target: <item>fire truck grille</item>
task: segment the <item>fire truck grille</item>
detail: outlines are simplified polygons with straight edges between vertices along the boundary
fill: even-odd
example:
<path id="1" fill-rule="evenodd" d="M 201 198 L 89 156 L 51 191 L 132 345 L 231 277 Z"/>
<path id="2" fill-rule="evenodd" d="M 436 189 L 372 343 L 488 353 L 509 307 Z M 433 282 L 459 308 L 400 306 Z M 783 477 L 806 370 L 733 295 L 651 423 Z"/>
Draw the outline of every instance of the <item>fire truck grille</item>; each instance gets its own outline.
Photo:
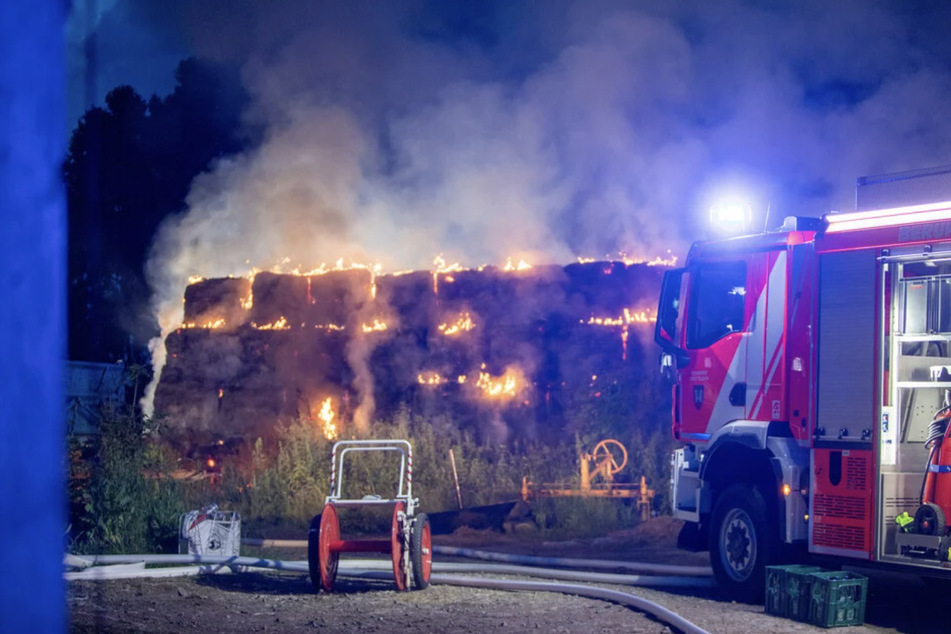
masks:
<path id="1" fill-rule="evenodd" d="M 862 498 L 820 494 L 815 496 L 814 505 L 814 513 L 817 518 L 839 518 L 846 519 L 865 520 L 866 501 Z"/>
<path id="2" fill-rule="evenodd" d="M 864 528 L 825 524 L 817 524 L 814 529 L 813 539 L 813 543 L 818 546 L 857 550 L 863 550 L 865 547 L 865 533 Z"/>
<path id="3" fill-rule="evenodd" d="M 853 456 L 846 461 L 846 481 L 848 490 L 859 491 L 863 491 L 867 489 L 867 468 L 866 459 Z"/>

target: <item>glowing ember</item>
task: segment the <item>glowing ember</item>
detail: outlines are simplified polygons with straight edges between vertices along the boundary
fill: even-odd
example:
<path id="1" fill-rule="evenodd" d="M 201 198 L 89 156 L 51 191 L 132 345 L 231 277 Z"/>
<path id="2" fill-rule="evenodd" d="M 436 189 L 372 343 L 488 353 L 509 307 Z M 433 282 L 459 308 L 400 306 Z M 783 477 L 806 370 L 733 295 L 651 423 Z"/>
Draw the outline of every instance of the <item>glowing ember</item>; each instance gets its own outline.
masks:
<path id="1" fill-rule="evenodd" d="M 189 285 L 197 283 L 202 281 L 205 279 L 203 276 L 197 275 L 193 275 L 188 277 L 188 283 Z"/>
<path id="2" fill-rule="evenodd" d="M 504 266 L 503 270 L 508 272 L 511 271 L 521 271 L 531 269 L 532 265 L 522 259 L 519 260 L 517 264 L 513 262 L 511 257 L 508 257 Z"/>
<path id="3" fill-rule="evenodd" d="M 387 330 L 387 324 L 375 318 L 372 324 L 362 324 L 362 329 L 364 333 L 377 332 L 383 331 Z"/>
<path id="4" fill-rule="evenodd" d="M 464 331 L 470 331 L 475 328 L 475 323 L 473 322 L 469 313 L 465 312 L 460 315 L 453 323 L 446 323 L 440 324 L 437 328 L 441 333 L 447 336 L 452 336 Z"/>
<path id="5" fill-rule="evenodd" d="M 323 402 L 320 410 L 318 414 L 318 418 L 321 423 L 323 435 L 329 440 L 333 440 L 337 438 L 337 429 L 334 423 L 335 413 L 333 409 L 332 398 L 328 396 Z"/>
<path id="6" fill-rule="evenodd" d="M 221 399 L 222 399 L 224 394 L 223 389 L 224 388 L 219 388 L 218 393 L 218 398 Z"/>
<path id="7" fill-rule="evenodd" d="M 329 331 L 344 331 L 346 328 L 340 325 L 331 323 L 332 324 L 319 324 L 314 326 L 315 329 L 321 329 Z"/>
<path id="8" fill-rule="evenodd" d="M 259 330 L 286 330 L 291 329 L 285 317 L 281 316 L 277 321 L 269 324 L 259 325 L 252 322 L 252 326 Z"/>

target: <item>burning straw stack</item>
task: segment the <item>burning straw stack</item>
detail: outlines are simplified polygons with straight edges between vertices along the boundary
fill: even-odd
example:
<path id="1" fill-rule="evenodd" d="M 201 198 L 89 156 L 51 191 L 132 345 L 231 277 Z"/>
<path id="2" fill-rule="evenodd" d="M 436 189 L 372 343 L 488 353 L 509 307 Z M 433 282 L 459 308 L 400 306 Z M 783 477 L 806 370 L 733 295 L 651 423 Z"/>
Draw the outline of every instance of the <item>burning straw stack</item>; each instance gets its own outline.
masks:
<path id="1" fill-rule="evenodd" d="M 650 321 L 662 271 L 659 267 L 615 262 L 594 262 L 506 271 L 493 267 L 438 273 L 424 271 L 375 277 L 366 269 L 337 270 L 311 276 L 259 273 L 253 278 L 205 279 L 186 288 L 184 325 L 167 337 L 168 360 L 156 393 L 156 412 L 166 417 L 167 425 L 191 443 L 268 436 L 279 419 L 303 417 L 317 421 L 319 408 L 330 397 L 344 430 L 361 402 L 374 398 L 377 416 L 387 417 L 403 404 L 424 415 L 447 415 L 458 425 L 484 428 L 485 418 L 504 419 L 506 429 L 527 435 L 561 427 L 579 386 L 595 398 L 597 376 L 623 375 L 625 367 L 642 362 L 644 341 L 649 340 L 654 326 Z"/>

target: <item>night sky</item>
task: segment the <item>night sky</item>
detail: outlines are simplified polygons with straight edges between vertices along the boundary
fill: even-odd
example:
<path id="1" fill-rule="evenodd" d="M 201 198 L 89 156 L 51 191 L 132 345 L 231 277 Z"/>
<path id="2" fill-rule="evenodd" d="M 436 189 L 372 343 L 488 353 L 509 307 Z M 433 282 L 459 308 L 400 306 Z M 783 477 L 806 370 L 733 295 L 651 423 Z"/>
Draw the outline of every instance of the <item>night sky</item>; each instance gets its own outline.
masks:
<path id="1" fill-rule="evenodd" d="M 266 130 L 260 147 L 218 164 L 193 182 L 186 215 L 166 223 L 152 252 L 148 274 L 159 299 L 178 312 L 186 276 L 238 274 L 282 262 L 309 267 L 343 257 L 382 264 L 385 271 L 430 267 L 436 253 L 470 266 L 522 257 L 537 264 L 624 253 L 634 256 L 684 254 L 686 243 L 703 236 L 702 221 L 711 202 L 728 191 L 748 198 L 760 225 L 778 226 L 786 214 L 814 215 L 853 207 L 855 177 L 951 163 L 951 39 L 951 3 L 918 1 L 609 1 L 459 2 L 429 1 L 85 0 L 74 3 L 70 86 L 73 120 L 114 86 L 128 82 L 144 95 L 169 93 L 177 61 L 190 55 L 238 64 L 253 101 L 245 120 Z"/>

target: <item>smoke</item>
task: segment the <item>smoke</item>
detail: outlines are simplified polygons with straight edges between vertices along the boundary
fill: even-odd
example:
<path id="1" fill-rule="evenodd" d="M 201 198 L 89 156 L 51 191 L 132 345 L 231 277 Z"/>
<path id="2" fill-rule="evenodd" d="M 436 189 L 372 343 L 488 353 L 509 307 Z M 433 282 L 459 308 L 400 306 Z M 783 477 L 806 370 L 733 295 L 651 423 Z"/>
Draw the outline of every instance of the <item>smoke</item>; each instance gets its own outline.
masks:
<path id="1" fill-rule="evenodd" d="M 244 155 L 221 160 L 192 183 L 187 212 L 165 224 L 157 237 L 148 269 L 163 334 L 178 325 L 186 277 L 236 275 L 285 261 L 306 267 L 343 258 L 382 264 L 385 270 L 428 267 L 436 253 L 471 266 L 518 256 L 539 264 L 618 252 L 647 256 L 684 252 L 686 243 L 699 237 L 702 214 L 716 195 L 739 188 L 760 214 L 759 223 L 777 225 L 785 214 L 811 215 L 851 207 L 856 176 L 950 162 L 951 129 L 943 118 L 951 91 L 947 44 L 933 35 L 938 24 L 947 23 L 947 10 L 922 3 L 909 11 L 905 2 L 842 2 L 752 3 L 741 0 L 713 3 L 668 2 L 635 7 L 629 2 L 546 1 L 543 14 L 537 3 L 487 2 L 468 6 L 424 0 L 400 2 L 244 2 L 175 3 L 176 24 L 186 24 L 195 54 L 239 63 L 253 100 L 247 121 L 267 130 L 261 145 Z M 162 369 L 162 343 L 152 353 L 157 376 Z"/>

